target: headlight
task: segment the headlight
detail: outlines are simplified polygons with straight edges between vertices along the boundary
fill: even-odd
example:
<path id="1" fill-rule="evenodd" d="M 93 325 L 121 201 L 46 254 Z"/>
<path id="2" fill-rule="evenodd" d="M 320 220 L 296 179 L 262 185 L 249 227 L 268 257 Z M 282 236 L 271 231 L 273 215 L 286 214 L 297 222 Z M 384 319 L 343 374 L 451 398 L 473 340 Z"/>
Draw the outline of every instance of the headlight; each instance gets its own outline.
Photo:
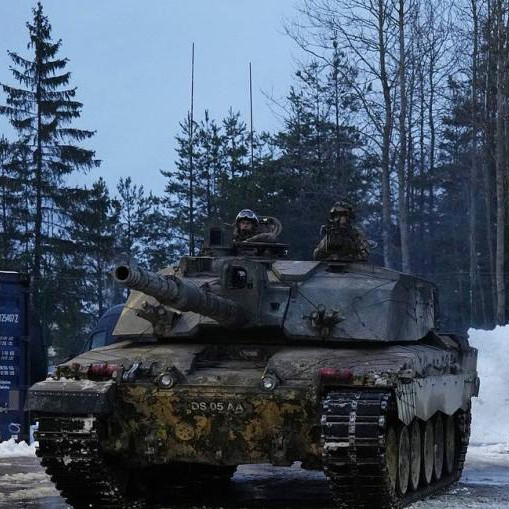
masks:
<path id="1" fill-rule="evenodd" d="M 174 376 L 170 373 L 165 372 L 159 375 L 156 380 L 157 385 L 162 389 L 168 389 L 174 386 L 176 382 L 176 380 Z"/>
<path id="2" fill-rule="evenodd" d="M 272 391 L 276 388 L 279 383 L 279 379 L 273 374 L 268 374 L 263 376 L 260 382 L 260 385 L 263 390 L 268 391 Z"/>

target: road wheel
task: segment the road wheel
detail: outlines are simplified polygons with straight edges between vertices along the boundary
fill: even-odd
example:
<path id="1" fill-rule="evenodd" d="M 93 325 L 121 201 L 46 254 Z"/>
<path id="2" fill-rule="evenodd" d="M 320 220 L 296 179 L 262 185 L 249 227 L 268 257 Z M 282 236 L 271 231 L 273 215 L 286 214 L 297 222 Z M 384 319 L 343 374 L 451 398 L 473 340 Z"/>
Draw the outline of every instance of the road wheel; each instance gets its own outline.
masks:
<path id="1" fill-rule="evenodd" d="M 442 416 L 440 413 L 437 413 L 433 419 L 434 429 L 434 447 L 434 476 L 436 480 L 440 479 L 442 475 L 444 460 L 444 428 Z"/>
<path id="2" fill-rule="evenodd" d="M 448 416 L 445 420 L 445 467 L 447 474 L 451 474 L 453 472 L 456 459 L 457 450 L 456 443 L 456 425 L 454 416 Z"/>
<path id="3" fill-rule="evenodd" d="M 392 490 L 395 491 L 396 489 L 398 473 L 398 441 L 396 433 L 394 427 L 390 426 L 387 433 L 386 440 L 386 462 L 389 479 Z"/>
<path id="4" fill-rule="evenodd" d="M 398 472 L 397 476 L 398 480 L 397 486 L 399 494 L 405 495 L 408 489 L 410 470 L 410 442 L 408 428 L 407 426 L 403 426 L 399 431 L 398 440 Z"/>
<path id="5" fill-rule="evenodd" d="M 428 485 L 431 483 L 433 474 L 434 452 L 433 423 L 432 418 L 424 423 L 422 431 L 422 458 L 421 479 L 424 485 Z"/>
<path id="6" fill-rule="evenodd" d="M 420 427 L 418 421 L 414 419 L 410 426 L 410 486 L 413 491 L 418 489 L 421 471 L 421 463 L 422 459 L 421 448 L 421 438 Z"/>

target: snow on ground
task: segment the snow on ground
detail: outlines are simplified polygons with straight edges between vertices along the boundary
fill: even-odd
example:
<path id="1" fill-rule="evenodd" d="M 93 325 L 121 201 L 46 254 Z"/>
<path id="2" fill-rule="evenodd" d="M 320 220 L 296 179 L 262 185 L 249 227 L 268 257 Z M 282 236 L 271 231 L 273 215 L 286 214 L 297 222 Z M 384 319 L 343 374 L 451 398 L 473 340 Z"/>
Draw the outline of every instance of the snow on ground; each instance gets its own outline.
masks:
<path id="1" fill-rule="evenodd" d="M 4 458 L 26 456 L 35 456 L 36 442 L 29 446 L 25 441 L 17 443 L 14 439 L 11 439 L 7 441 L 0 442 L 0 458 Z"/>
<path id="2" fill-rule="evenodd" d="M 479 397 L 473 399 L 472 410 L 473 414 L 472 421 L 471 445 L 467 457 L 467 462 L 476 462 L 496 464 L 509 467 L 509 325 L 507 326 L 499 326 L 491 331 L 469 329 L 469 343 L 478 349 L 478 370 L 481 382 Z"/>
<path id="3" fill-rule="evenodd" d="M 29 501 L 46 497 L 55 496 L 55 487 L 51 486 L 43 486 L 32 488 L 21 489 L 8 494 L 0 493 L 0 502 L 9 501 L 11 504 L 16 501 Z M 25 507 L 25 505 L 11 505 L 11 507 Z"/>
<path id="4" fill-rule="evenodd" d="M 467 466 L 472 465 L 479 467 L 485 467 L 489 466 L 493 467 L 498 466 L 509 470 L 509 449 L 507 445 L 503 443 L 486 445 L 481 445 L 471 442 L 467 454 L 466 462 Z"/>
<path id="5" fill-rule="evenodd" d="M 32 482 L 38 482 L 46 480 L 47 476 L 44 471 L 39 471 L 35 472 L 24 472 L 8 473 L 0 476 L 0 485 L 11 485 L 24 484 Z"/>

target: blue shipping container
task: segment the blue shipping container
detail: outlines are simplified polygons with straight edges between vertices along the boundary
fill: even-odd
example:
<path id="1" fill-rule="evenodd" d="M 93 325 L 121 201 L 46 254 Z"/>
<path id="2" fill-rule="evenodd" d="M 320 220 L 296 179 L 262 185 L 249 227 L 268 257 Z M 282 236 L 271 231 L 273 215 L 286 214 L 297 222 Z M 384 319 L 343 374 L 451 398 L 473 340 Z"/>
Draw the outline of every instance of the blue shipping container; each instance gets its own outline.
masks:
<path id="1" fill-rule="evenodd" d="M 28 314 L 29 282 L 28 276 L 13 272 L 0 272 L 0 440 L 17 439 L 26 439 L 28 432 L 28 417 L 24 411 L 24 406 L 27 390 L 30 383 L 30 351 L 29 347 L 30 335 Z"/>

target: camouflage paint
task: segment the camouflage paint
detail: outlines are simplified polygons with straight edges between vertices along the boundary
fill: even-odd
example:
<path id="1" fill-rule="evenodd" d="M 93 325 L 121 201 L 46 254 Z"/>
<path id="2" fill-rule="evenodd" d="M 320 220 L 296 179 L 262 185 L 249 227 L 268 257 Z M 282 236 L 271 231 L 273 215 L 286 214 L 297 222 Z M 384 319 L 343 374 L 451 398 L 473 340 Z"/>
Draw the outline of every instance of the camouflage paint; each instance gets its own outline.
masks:
<path id="1" fill-rule="evenodd" d="M 312 457 L 319 461 L 320 450 L 319 435 L 316 430 L 319 419 L 319 404 L 315 394 L 307 389 L 276 389 L 274 393 L 250 392 L 243 388 L 223 388 L 183 387 L 176 390 L 163 390 L 147 384 L 124 384 L 121 388 L 114 413 L 108 419 L 112 431 L 111 438 L 104 446 L 109 452 L 129 458 L 136 458 L 136 463 L 165 463 L 174 461 L 203 463 L 219 465 L 233 465 L 245 463 L 262 463 L 287 464 Z"/>

